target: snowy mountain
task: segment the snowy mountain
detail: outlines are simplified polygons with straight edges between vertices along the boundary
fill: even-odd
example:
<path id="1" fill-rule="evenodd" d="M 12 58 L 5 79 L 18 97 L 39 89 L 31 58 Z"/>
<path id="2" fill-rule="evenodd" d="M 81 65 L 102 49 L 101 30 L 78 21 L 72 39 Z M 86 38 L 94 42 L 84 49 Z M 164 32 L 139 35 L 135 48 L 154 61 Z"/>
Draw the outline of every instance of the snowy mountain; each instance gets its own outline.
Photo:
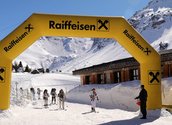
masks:
<path id="1" fill-rule="evenodd" d="M 58 37 L 42 37 L 33 44 L 19 56 L 13 61 L 16 62 L 22 61 L 24 64 L 24 65 L 28 64 L 30 67 L 35 68 L 50 68 L 50 70 L 54 68 L 55 67 L 57 68 L 63 65 L 73 59 L 77 58 L 77 56 L 81 55 L 89 50 L 90 50 L 91 47 L 93 43 L 93 41 L 89 38 L 81 39 L 83 38 L 76 38 Z"/>
<path id="2" fill-rule="evenodd" d="M 70 72 L 73 70 L 82 68 L 90 66 L 120 59 L 132 56 L 122 47 L 116 42 L 112 39 L 88 38 L 61 37 L 42 37 L 38 40 L 15 60 L 13 61 L 21 61 L 26 64 L 33 68 L 48 68 L 52 71 L 57 71 L 61 70 L 63 72 Z M 158 51 L 160 50 L 160 43 L 164 49 L 172 49 L 172 34 L 171 36 L 172 30 L 172 0 L 152 0 L 146 7 L 141 10 L 136 12 L 128 21 L 135 27 L 137 31 L 141 33 L 146 40 Z"/>
<path id="3" fill-rule="evenodd" d="M 147 7 L 143 8 L 143 10 L 138 11 L 128 20 L 142 35 L 149 43 L 153 43 L 155 41 L 159 39 L 164 35 L 166 34 L 167 35 L 170 30 L 172 26 L 172 1 L 170 0 L 152 0 L 148 5 Z M 162 39 L 161 43 L 162 42 L 165 42 L 171 40 L 169 39 Z"/>

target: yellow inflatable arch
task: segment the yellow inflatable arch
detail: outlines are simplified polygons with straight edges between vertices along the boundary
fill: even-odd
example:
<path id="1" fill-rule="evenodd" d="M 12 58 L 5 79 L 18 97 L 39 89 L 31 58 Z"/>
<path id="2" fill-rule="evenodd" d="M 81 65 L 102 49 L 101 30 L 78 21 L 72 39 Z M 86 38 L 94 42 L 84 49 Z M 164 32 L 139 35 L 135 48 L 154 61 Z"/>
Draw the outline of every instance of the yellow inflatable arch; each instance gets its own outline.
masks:
<path id="1" fill-rule="evenodd" d="M 141 84 L 145 85 L 148 92 L 148 109 L 157 109 L 161 108 L 161 77 L 160 56 L 143 38 L 124 18 L 120 17 L 101 17 L 83 16 L 61 15 L 34 14 L 33 14 L 17 28 L 6 37 L 0 42 L 0 109 L 4 110 L 9 108 L 10 102 L 10 89 L 12 66 L 12 60 L 14 59 L 26 49 L 34 42 L 42 36 L 55 36 L 88 37 L 109 38 L 113 38 L 121 44 L 140 64 L 141 78 Z"/>

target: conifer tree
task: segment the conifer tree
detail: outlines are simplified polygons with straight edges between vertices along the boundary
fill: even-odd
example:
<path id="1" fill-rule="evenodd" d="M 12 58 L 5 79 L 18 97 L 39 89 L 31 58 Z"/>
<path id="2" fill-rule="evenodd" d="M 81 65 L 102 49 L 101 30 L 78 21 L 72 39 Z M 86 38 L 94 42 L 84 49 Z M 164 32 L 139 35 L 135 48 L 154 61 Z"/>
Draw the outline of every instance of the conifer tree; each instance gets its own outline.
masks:
<path id="1" fill-rule="evenodd" d="M 20 60 L 18 67 L 18 72 L 23 72 L 24 70 L 22 62 Z"/>
<path id="2" fill-rule="evenodd" d="M 25 72 L 29 72 L 27 73 L 31 72 L 31 70 L 27 64 L 24 71 Z"/>
<path id="3" fill-rule="evenodd" d="M 19 69 L 17 62 L 14 62 L 13 67 L 13 69 L 16 71 L 14 72 L 18 72 L 18 67 Z"/>

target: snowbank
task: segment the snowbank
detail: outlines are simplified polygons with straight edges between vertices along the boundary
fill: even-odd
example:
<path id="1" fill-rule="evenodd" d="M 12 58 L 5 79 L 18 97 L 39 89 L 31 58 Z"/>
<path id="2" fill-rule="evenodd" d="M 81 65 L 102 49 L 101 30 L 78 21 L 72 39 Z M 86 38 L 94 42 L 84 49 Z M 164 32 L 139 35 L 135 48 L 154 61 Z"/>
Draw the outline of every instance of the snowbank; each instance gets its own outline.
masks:
<path id="1" fill-rule="evenodd" d="M 90 100 L 89 98 L 90 92 L 92 88 L 96 88 L 98 95 L 101 101 L 96 104 L 100 107 L 111 109 L 117 108 L 119 109 L 131 111 L 137 111 L 139 108 L 137 104 L 136 106 L 136 100 L 133 99 L 137 96 L 138 96 L 140 89 L 140 82 L 138 81 L 129 81 L 131 82 L 126 82 L 118 84 L 100 85 L 95 84 L 93 85 L 81 85 L 75 88 L 68 92 L 67 96 L 67 100 L 70 102 L 81 103 L 86 104 L 90 104 Z M 172 78 L 164 78 L 166 79 L 162 79 L 162 99 L 163 105 L 172 105 L 172 82 L 171 84 Z"/>
<path id="2" fill-rule="evenodd" d="M 171 116 L 171 113 L 165 109 L 159 109 L 161 110 L 158 109 L 156 110 L 148 110 L 147 113 L 149 117 L 158 117 L 156 118 L 161 117 L 166 117 Z"/>
<path id="3" fill-rule="evenodd" d="M 0 121 L 2 119 L 11 117 L 13 114 L 11 110 L 7 110 L 1 111 L 0 109 Z"/>
<path id="4" fill-rule="evenodd" d="M 82 103 L 86 104 L 90 104 L 90 97 L 89 99 L 90 92 L 92 88 L 96 88 L 96 90 L 100 100 L 97 104 L 100 107 L 111 109 L 116 108 L 125 110 L 134 111 L 138 110 L 139 107 L 136 105 L 136 101 L 133 99 L 138 95 L 139 91 L 140 85 L 139 81 L 133 81 L 129 82 L 126 82 L 118 84 L 100 85 L 85 85 L 83 86 L 81 85 L 73 89 L 67 93 L 67 100 L 70 102 Z"/>
<path id="5" fill-rule="evenodd" d="M 170 78 L 166 78 L 162 80 L 162 101 L 163 105 L 172 105 L 172 97 L 171 99 L 172 95 L 172 84 L 171 80 L 172 82 L 172 77 L 168 77 Z"/>

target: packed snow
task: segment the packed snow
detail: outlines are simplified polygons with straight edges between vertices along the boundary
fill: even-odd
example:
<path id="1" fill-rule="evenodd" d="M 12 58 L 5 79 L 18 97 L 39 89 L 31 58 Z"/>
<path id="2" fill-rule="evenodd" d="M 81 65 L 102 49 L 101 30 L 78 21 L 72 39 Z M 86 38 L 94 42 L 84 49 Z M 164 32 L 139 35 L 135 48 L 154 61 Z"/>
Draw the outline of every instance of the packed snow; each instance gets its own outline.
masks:
<path id="1" fill-rule="evenodd" d="M 84 86 L 80 85 L 80 81 L 77 76 L 73 76 L 69 74 L 64 74 L 54 73 L 33 75 L 26 73 L 27 74 L 19 73 L 14 73 L 12 80 L 11 105 L 9 110 L 0 111 L 0 124 L 5 125 L 45 125 L 43 124 L 52 125 L 58 125 L 56 124 L 65 125 L 81 125 L 79 124 L 88 125 L 95 125 L 99 124 L 104 125 L 104 124 L 127 125 L 145 124 L 158 125 L 166 125 L 172 122 L 172 114 L 164 109 L 151 111 L 148 112 L 148 119 L 145 120 L 139 119 L 140 117 L 139 107 L 134 99 L 134 97 L 138 95 L 140 85 L 139 81 L 135 81 L 127 82 L 120 84 L 112 84 L 96 85 Z M 49 108 L 44 108 L 43 104 L 43 100 L 30 100 L 30 92 L 28 95 L 28 90 L 30 87 L 41 88 L 41 90 L 48 89 L 48 92 L 50 92 L 51 88 L 56 88 L 58 93 L 59 89 L 64 89 L 66 94 L 65 110 L 59 109 L 58 103 L 55 105 L 49 105 Z M 89 95 L 90 91 L 93 87 L 96 88 L 100 100 L 97 104 L 96 113 L 90 113 L 90 104 Z M 172 89 L 171 78 L 163 79 L 164 91 L 169 93 L 164 93 L 166 98 L 171 99 L 169 94 L 172 94 Z M 19 89 L 22 87 L 25 92 L 21 94 Z M 51 97 L 49 97 L 49 103 L 51 103 Z"/>

